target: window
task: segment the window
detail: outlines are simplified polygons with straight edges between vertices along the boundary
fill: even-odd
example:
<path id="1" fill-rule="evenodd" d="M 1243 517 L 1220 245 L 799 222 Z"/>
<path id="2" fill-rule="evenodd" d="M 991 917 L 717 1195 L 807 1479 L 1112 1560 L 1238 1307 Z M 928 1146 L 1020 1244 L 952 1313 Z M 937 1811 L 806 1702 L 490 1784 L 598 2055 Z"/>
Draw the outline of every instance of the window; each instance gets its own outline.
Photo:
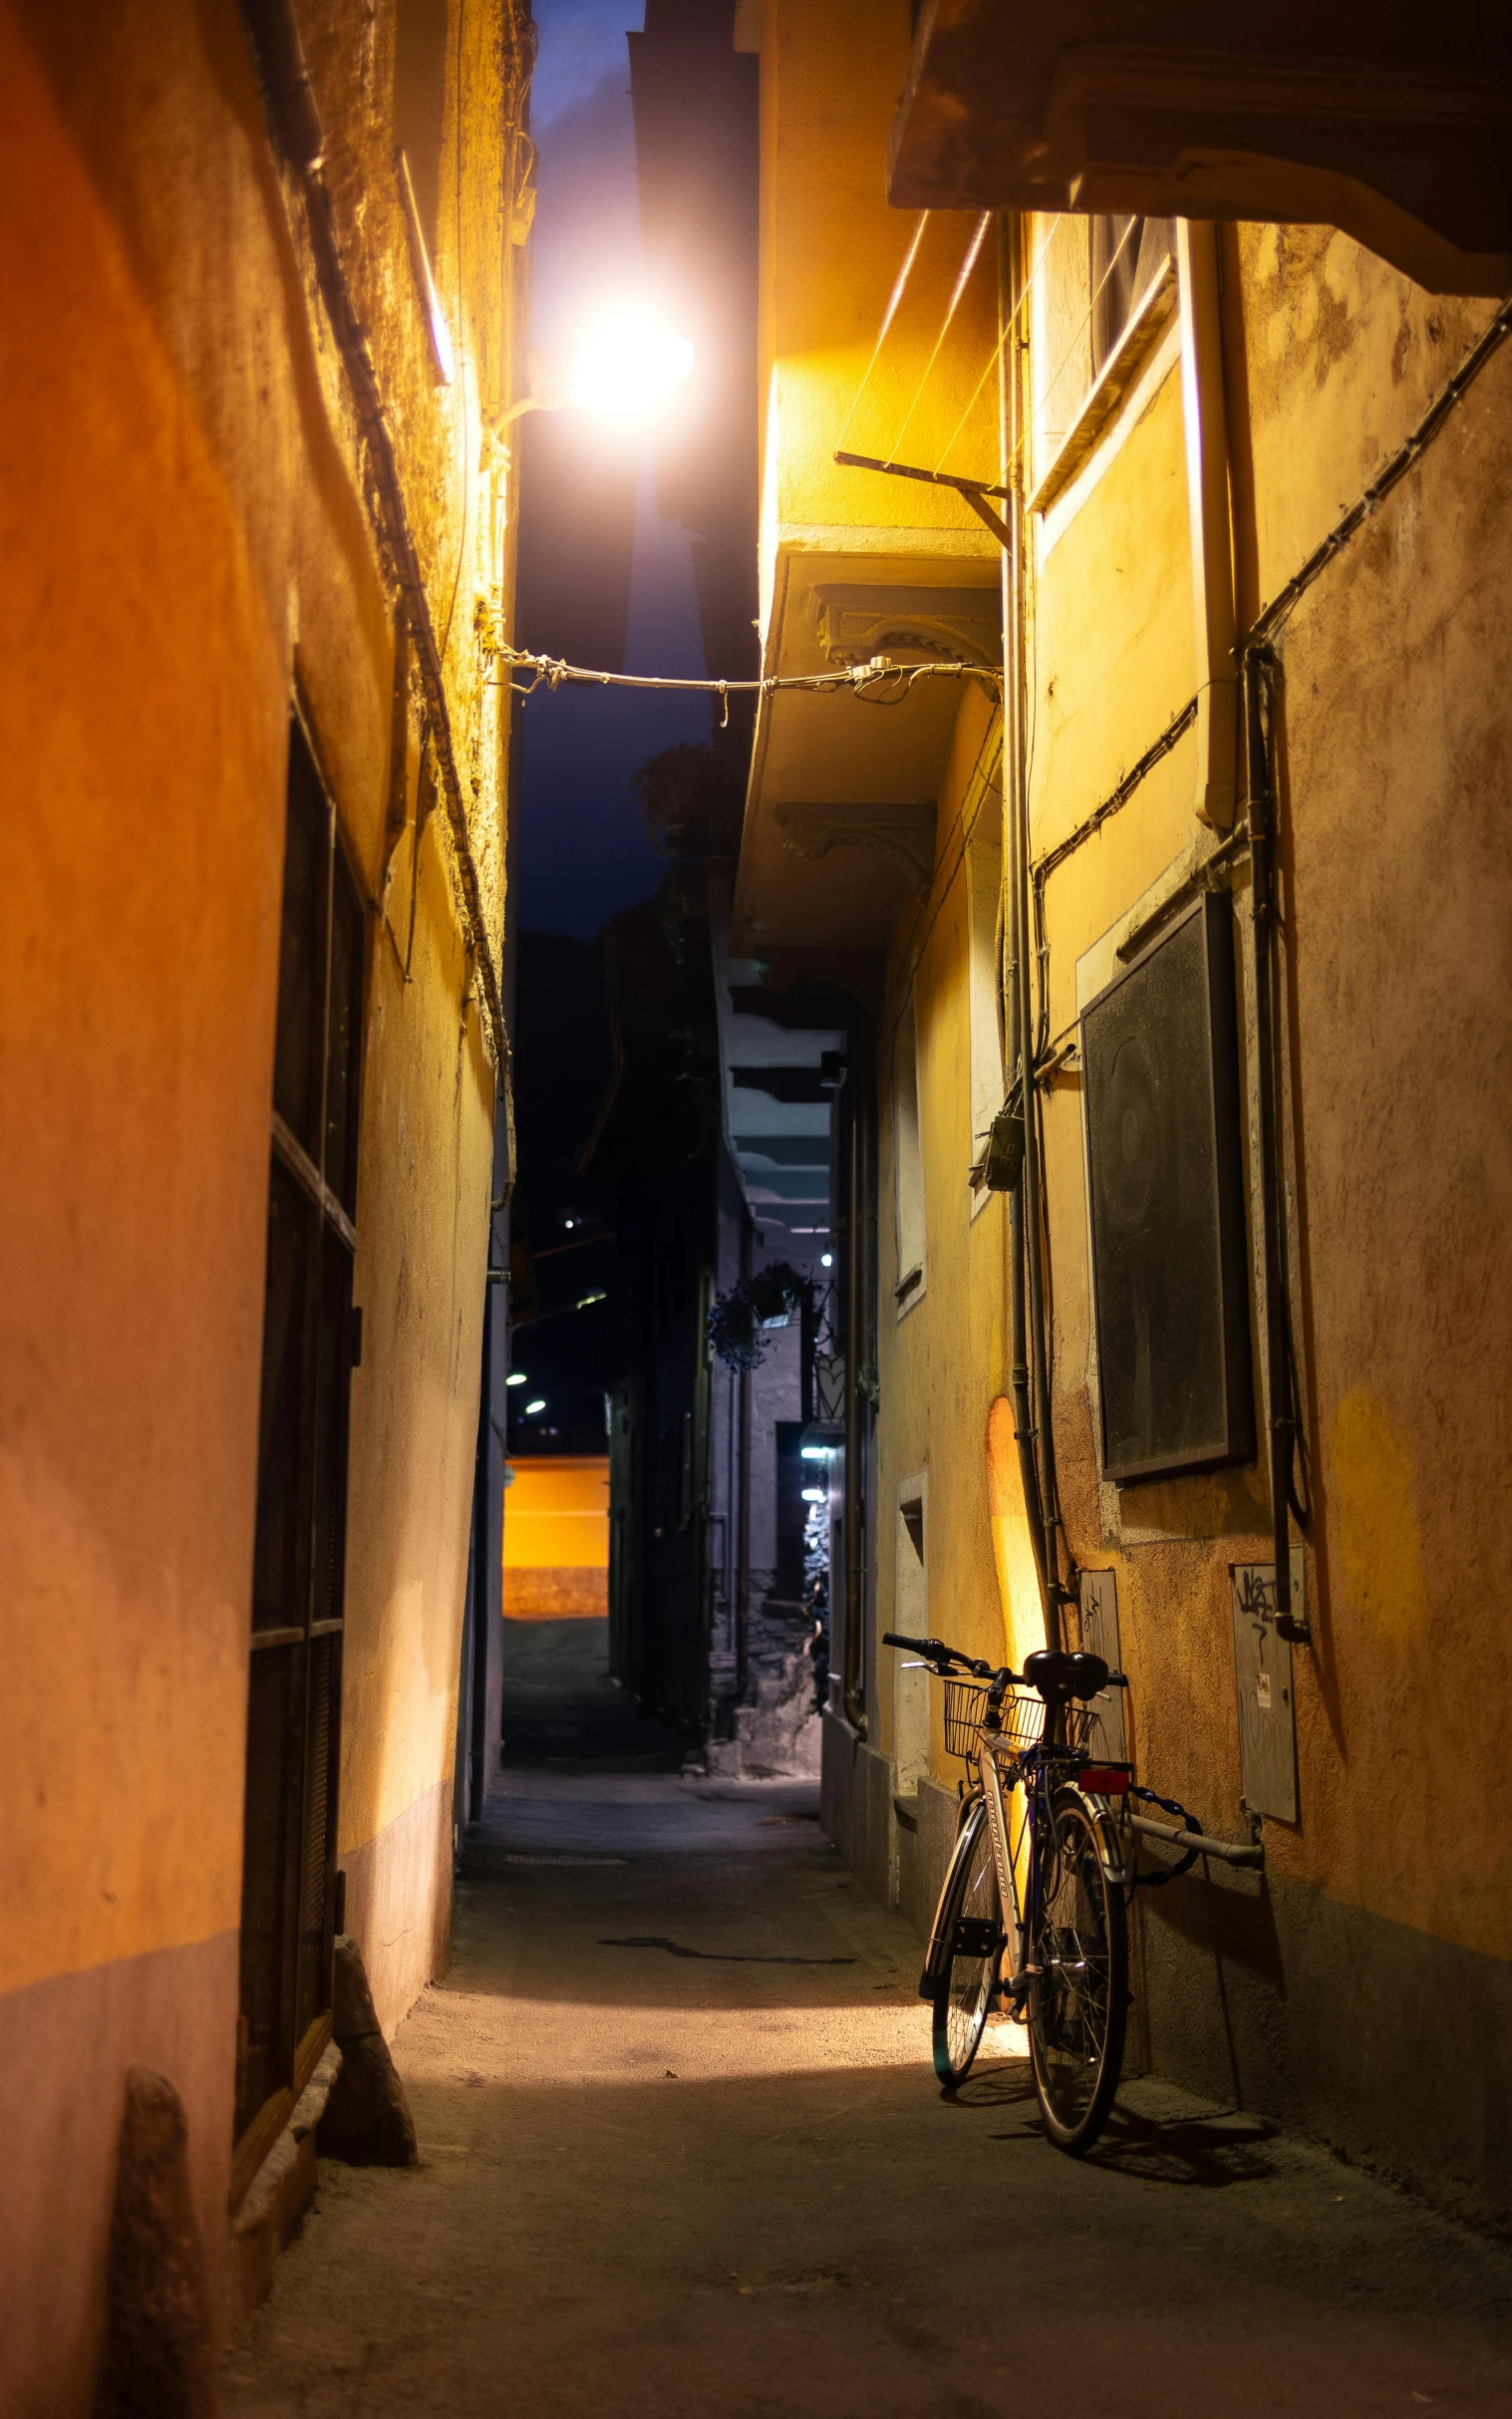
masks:
<path id="1" fill-rule="evenodd" d="M 1112 420 L 1176 312 L 1173 219 L 1066 215 L 1036 220 L 1034 242 L 1038 267 L 1032 298 L 1035 392 L 1032 419 L 1030 510 L 1044 510 L 1074 477 Z"/>
<path id="2" fill-rule="evenodd" d="M 1171 219 L 1094 215 L 1088 219 L 1090 319 L 1090 370 L 1092 379 L 1099 377 L 1132 319 L 1136 306 L 1174 250 L 1174 223 Z"/>
<path id="3" fill-rule="evenodd" d="M 895 1196 L 898 1276 L 894 1294 L 902 1312 L 918 1299 L 923 1289 L 925 1243 L 924 1186 L 920 1127 L 916 1028 L 912 996 L 896 1035 L 894 1065 L 895 1111 Z"/>
<path id="4" fill-rule="evenodd" d="M 1002 962 L 1002 825 L 1001 792 L 992 788 L 984 794 L 967 845 L 969 1030 L 971 1157 L 974 1162 L 983 1150 L 991 1123 L 1004 1104 L 1004 1017 Z M 990 1198 L 986 1185 L 979 1185 L 972 1195 L 973 1217 Z"/>
<path id="5" fill-rule="evenodd" d="M 290 723 L 286 837 L 276 1029 L 252 1611 L 235 2129 L 253 2168 L 322 2045 L 330 1988 L 350 1377 L 357 1321 L 352 1302 L 364 940 L 363 909 L 337 840 L 334 815 L 298 718 Z"/>

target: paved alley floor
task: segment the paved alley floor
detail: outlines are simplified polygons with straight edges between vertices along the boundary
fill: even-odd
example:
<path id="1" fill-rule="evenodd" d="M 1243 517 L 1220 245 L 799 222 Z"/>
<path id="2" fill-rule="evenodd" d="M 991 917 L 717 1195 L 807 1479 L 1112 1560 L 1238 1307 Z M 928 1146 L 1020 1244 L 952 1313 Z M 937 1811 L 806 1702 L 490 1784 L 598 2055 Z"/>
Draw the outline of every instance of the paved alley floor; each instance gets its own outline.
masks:
<path id="1" fill-rule="evenodd" d="M 1317 2150 L 1148 2080 L 1127 2084 L 1103 2144 L 1079 2166 L 1055 2153 L 1041 2133 L 1020 2034 L 1003 2025 L 956 2103 L 934 2085 L 914 1935 L 869 1900 L 819 1835 L 812 1788 L 555 1764 L 510 1772 L 468 1847 L 451 1973 L 425 1993 L 395 2042 L 423 2148 L 416 2171 L 359 2171 L 322 2162 L 318 2200 L 224 2375 L 224 2409 L 236 2419 L 562 2414 L 565 2419 L 986 2419 L 1036 2408 L 1108 2419 L 1223 2419 L 1248 2414 L 1512 2414 L 1512 2265 L 1506 2254 Z"/>

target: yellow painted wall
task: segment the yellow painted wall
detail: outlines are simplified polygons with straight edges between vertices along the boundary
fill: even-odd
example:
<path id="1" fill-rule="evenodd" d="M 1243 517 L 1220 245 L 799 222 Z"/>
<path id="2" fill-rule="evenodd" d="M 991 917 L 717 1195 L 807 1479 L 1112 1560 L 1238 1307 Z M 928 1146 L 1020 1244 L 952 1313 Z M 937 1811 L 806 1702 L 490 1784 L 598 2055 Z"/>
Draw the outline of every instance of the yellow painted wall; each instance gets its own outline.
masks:
<path id="1" fill-rule="evenodd" d="M 1472 2207 L 1505 2209 L 1506 2039 L 1512 2020 L 1512 1777 L 1502 1743 L 1512 1636 L 1500 1604 L 1512 1540 L 1507 1373 L 1512 1367 L 1512 1154 L 1502 1100 L 1512 1049 L 1511 726 L 1512 343 L 1297 606 L 1279 636 L 1285 1051 L 1294 1307 L 1314 1509 L 1305 1566 L 1314 1644 L 1294 1652 L 1301 1821 L 1265 1820 L 1266 1880 L 1139 1895 L 1140 2053 L 1210 2090 L 1242 2092 Z M 866 363 L 916 220 L 884 204 L 886 139 L 909 36 L 906 10 L 767 0 L 761 19 L 761 589 L 768 669 L 798 669 L 816 558 L 885 557 L 888 579 L 934 578 L 950 550 L 998 559 L 948 498 L 832 464 L 834 447 L 992 474 L 999 454 L 993 384 L 952 436 L 993 341 L 993 277 L 980 277 L 910 413 L 970 222 L 947 212 L 931 223 L 909 298 L 869 380 Z M 1007 1204 L 971 1205 L 969 907 L 955 833 L 988 722 L 976 695 L 962 701 L 938 797 L 935 880 L 892 924 L 879 1032 L 878 1405 L 868 1547 L 876 1632 L 895 1621 L 899 1485 L 924 1474 L 928 1626 L 976 1654 L 1020 1658 L 1042 1635 L 1008 1423 L 991 1488 L 985 1430 L 1008 1381 Z M 1441 393 L 1492 306 L 1430 297 L 1327 227 L 1225 228 L 1219 236 L 1236 608 L 1241 629 L 1279 592 Z M 1066 1537 L 1080 1567 L 1116 1573 L 1132 1744 L 1140 1774 L 1226 1837 L 1244 1839 L 1229 1567 L 1273 1556 L 1267 1479 L 1257 1464 L 1118 1489 L 1100 1480 L 1080 1079 L 1072 1062 L 1045 1099 L 1055 1437 Z M 1179 321 L 1171 319 L 1065 492 L 1032 520 L 1026 563 L 1030 819 L 1037 858 L 1080 826 L 1195 696 L 1197 673 Z M 896 802 L 900 775 L 821 700 L 763 702 L 736 900 L 737 941 L 823 967 L 822 912 L 846 913 L 839 887 L 783 864 L 783 801 Z M 1112 972 L 1115 931 L 1213 842 L 1194 814 L 1199 746 L 1190 731 L 1047 884 L 1046 1030 L 1058 1040 Z M 1029 316 L 1027 492 L 1075 407 L 1067 365 L 1090 358 L 1085 226 L 1028 222 Z M 876 1888 L 911 1889 L 934 1808 L 909 1849 L 873 1835 L 884 1794 L 866 1752 L 897 1752 L 898 1661 L 870 1636 L 865 1651 L 866 1744 L 835 1731 L 825 1802 Z M 898 1314 L 893 1076 L 912 1006 L 927 1227 L 923 1283 Z M 1252 1320 L 1260 1298 L 1248 874 L 1235 887 Z M 1478 2091 L 1447 2125 L 1429 2077 L 1451 2063 Z M 933 1776 L 955 1785 L 932 1686 Z"/>
<path id="2" fill-rule="evenodd" d="M 450 1798 L 473 1448 L 494 1094 L 444 816 L 414 846 L 417 718 L 395 762 L 393 610 L 358 476 L 349 402 L 271 151 L 240 11 L 228 0 L 179 16 L 146 0 L 61 13 L 19 0 L 0 8 L 1 425 L 9 469 L 0 519 L 8 834 L 0 970 L 0 1114 L 9 1158 L 0 1200 L 0 2083 L 9 2183 L 0 2200 L 0 2403 L 62 2414 L 90 2407 L 124 2071 L 136 2059 L 168 2073 L 186 2102 L 193 2186 L 217 2294 L 223 2282 L 235 2036 L 245 1709 L 287 727 L 297 683 L 370 916 L 356 1295 L 365 1312 L 364 1361 L 354 1380 L 340 1849 L 384 2017 L 392 2023 L 433 1968 L 450 1902 Z M 468 9 L 464 67 L 473 106 L 456 333 L 468 369 L 449 400 L 437 396 L 393 184 L 386 82 L 394 15 L 332 1 L 301 8 L 353 278 L 389 399 L 439 629 L 455 579 L 448 684 L 493 946 L 502 924 L 505 727 L 473 635 L 473 604 L 506 576 L 509 500 L 477 415 L 508 374 L 495 11 Z M 457 292 L 456 230 L 443 227 L 438 270 Z"/>
<path id="3" fill-rule="evenodd" d="M 767 0 L 761 43 L 761 172 L 762 611 L 767 611 L 776 545 L 853 541 L 861 527 L 945 536 L 967 555 L 993 556 L 992 542 L 967 505 L 943 489 L 835 465 L 836 449 L 992 477 L 998 450 L 996 384 L 978 384 L 996 349 L 996 297 L 991 232 L 917 411 L 909 417 L 977 222 L 970 213 L 935 213 L 881 359 L 868 379 L 868 361 L 917 222 L 888 208 L 884 177 L 885 132 L 904 74 L 911 38 L 907 0 Z"/>
<path id="4" fill-rule="evenodd" d="M 1011 1499 L 990 1490 L 987 1442 L 993 1399 L 1003 1391 L 1008 1359 L 1007 1197 L 993 1194 L 973 1219 L 966 1174 L 976 1153 L 970 1124 L 967 895 L 963 849 L 967 835 L 1001 820 L 998 762 L 1001 723 L 979 690 L 964 699 L 939 804 L 936 872 L 927 901 L 898 927 L 890 960 L 880 1050 L 879 1255 L 876 1617 L 879 1632 L 893 1626 L 895 1509 L 902 1480 L 927 1469 L 926 1554 L 929 1629 L 976 1656 L 1013 1661 L 1040 1642 L 1038 1592 L 1015 1474 Z M 925 1184 L 925 1284 L 900 1315 L 896 1302 L 894 1064 L 910 983 L 913 993 Z M 875 1661 L 881 1746 L 891 1751 L 897 1659 L 884 1650 Z M 960 1768 L 943 1755 L 942 1690 L 931 1684 L 932 1768 L 952 1784 Z"/>
<path id="5" fill-rule="evenodd" d="M 1503 365 L 1374 525 L 1304 604 L 1281 646 L 1285 662 L 1291 1001 L 1304 1198 L 1298 1297 L 1320 1517 L 1308 1563 L 1320 1648 L 1296 1655 L 1302 1821 L 1265 1825 L 1269 1868 L 1370 1912 L 1497 1958 L 1512 1954 L 1512 1809 L 1488 1697 L 1469 1674 L 1508 1653 L 1491 1605 L 1490 1558 L 1505 1541 L 1496 1373 L 1511 1358 L 1502 1242 L 1508 1173 L 1477 1069 L 1507 1037 L 1505 850 L 1474 803 L 1499 794 L 1496 672 L 1506 641 L 1482 597 L 1504 589 L 1496 502 L 1508 453 L 1494 416 L 1512 381 Z M 1243 600 L 1271 596 L 1407 432 L 1486 313 L 1421 296 L 1345 238 L 1311 230 L 1241 230 L 1229 346 Z M 1061 1489 L 1079 1558 L 1117 1571 L 1132 1705 L 1145 1772 L 1234 1834 L 1242 1824 L 1228 1609 L 1228 1564 L 1270 1558 L 1267 1491 L 1256 1467 L 1115 1491 L 1096 1484 L 1079 1085 L 1060 1081 L 1047 1109 Z M 1192 690 L 1180 388 L 1174 374 L 1036 573 L 1034 842 L 1043 851 L 1094 807 Z M 1193 740 L 1185 740 L 1105 831 L 1051 878 L 1051 1028 L 1075 1016 L 1075 961 L 1192 842 Z M 1474 1767 L 1453 1784 L 1413 1711 L 1459 1667 L 1468 1697 L 1451 1753 Z M 1450 1795 L 1488 1850 L 1468 1865 L 1449 1849 Z M 1414 1071 L 1425 1049 L 1442 1075 L 1424 1095 Z"/>

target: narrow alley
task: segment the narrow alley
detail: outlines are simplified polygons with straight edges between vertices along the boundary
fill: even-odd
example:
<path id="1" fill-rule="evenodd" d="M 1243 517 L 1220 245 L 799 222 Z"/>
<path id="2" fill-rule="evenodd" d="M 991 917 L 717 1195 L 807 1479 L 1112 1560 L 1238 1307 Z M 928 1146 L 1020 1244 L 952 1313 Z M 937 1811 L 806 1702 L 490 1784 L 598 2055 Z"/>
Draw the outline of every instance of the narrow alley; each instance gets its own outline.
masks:
<path id="1" fill-rule="evenodd" d="M 999 2023 L 960 2097 L 947 2101 L 931 2073 L 914 1933 L 871 1901 L 820 1834 L 812 1784 L 716 1781 L 643 1768 L 665 1752 L 655 1727 L 624 1735 L 613 1690 L 535 1697 L 533 1720 L 567 1715 L 583 1761 L 506 1765 L 462 1870 L 451 1971 L 425 1993 L 394 2042 L 422 2142 L 415 2171 L 323 2167 L 316 2205 L 227 2374 L 227 2419 L 408 2419 L 420 2412 L 754 2419 L 821 2411 L 842 2419 L 993 2419 L 1029 2407 L 1093 2404 L 1128 2419 L 1271 2419 L 1278 2413 L 1372 2419 L 1435 2407 L 1497 2419 L 1512 2405 L 1512 2314 L 1506 2254 L 1264 2120 L 1149 2078 L 1126 2085 L 1105 2140 L 1084 2164 L 1058 2157 L 1040 2127 L 1021 2030 Z"/>
<path id="2" fill-rule="evenodd" d="M 1346 0 L 0 0 L 0 2419 L 993 2419 L 1085 2406 L 1098 2419 L 1512 2419 L 1512 8 Z"/>

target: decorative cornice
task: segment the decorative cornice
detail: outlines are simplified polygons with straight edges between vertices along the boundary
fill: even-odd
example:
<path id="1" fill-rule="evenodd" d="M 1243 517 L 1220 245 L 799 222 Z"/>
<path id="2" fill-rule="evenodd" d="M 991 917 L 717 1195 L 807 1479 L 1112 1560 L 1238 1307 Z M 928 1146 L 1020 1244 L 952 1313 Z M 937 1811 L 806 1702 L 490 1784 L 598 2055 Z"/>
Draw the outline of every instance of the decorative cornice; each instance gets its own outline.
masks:
<path id="1" fill-rule="evenodd" d="M 1001 665 L 1001 590 L 993 587 L 829 584 L 814 588 L 813 606 L 820 645 L 828 662 L 853 666 L 884 654 L 896 662 L 941 661 L 998 669 Z"/>
<path id="2" fill-rule="evenodd" d="M 773 819 L 783 832 L 782 851 L 792 857 L 815 863 L 838 849 L 859 848 L 881 855 L 902 871 L 917 896 L 926 895 L 933 875 L 935 807 L 928 803 L 897 805 L 858 804 L 852 805 L 791 804 L 775 808 Z"/>

